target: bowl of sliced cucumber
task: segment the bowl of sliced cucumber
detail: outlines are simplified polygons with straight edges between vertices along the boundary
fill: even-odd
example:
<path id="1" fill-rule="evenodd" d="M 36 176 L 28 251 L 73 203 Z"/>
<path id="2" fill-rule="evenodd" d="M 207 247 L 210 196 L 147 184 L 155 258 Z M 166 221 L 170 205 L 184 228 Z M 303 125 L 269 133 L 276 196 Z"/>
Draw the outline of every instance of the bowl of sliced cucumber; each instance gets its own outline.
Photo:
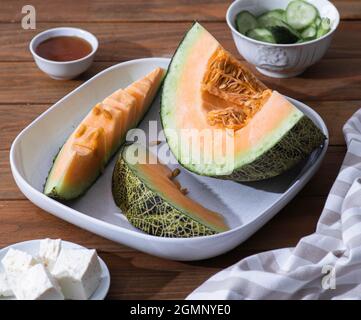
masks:
<path id="1" fill-rule="evenodd" d="M 336 7 L 329 0 L 237 0 L 232 3 L 227 12 L 226 19 L 239 53 L 250 63 L 256 66 L 259 72 L 268 76 L 278 78 L 294 77 L 300 74 L 323 57 L 330 45 L 333 35 L 339 24 L 340 16 Z"/>

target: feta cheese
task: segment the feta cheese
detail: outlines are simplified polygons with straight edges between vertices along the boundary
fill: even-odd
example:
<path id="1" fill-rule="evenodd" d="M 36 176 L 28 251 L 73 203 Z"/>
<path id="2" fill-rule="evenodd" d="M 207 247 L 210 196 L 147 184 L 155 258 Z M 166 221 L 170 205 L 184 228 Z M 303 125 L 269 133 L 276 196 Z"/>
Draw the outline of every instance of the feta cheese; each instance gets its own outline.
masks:
<path id="1" fill-rule="evenodd" d="M 8 297 L 13 296 L 13 292 L 10 287 L 10 284 L 9 284 L 5 273 L 0 273 L 0 297 Z"/>
<path id="2" fill-rule="evenodd" d="M 101 273 L 101 269 L 98 257 L 95 250 L 81 249 L 62 249 L 53 269 L 52 273 L 60 285 L 63 293 L 66 299 L 79 300 L 84 300 L 89 298 L 94 292 L 100 283 Z"/>
<path id="3" fill-rule="evenodd" d="M 44 264 L 44 266 L 48 268 L 50 272 L 53 268 L 60 252 L 61 248 L 61 239 L 51 239 L 47 238 L 40 241 L 39 251 L 38 258 L 40 262 Z"/>
<path id="4" fill-rule="evenodd" d="M 41 264 L 36 264 L 29 269 L 23 273 L 17 284 L 16 288 L 14 291 L 15 295 L 18 300 L 64 300 L 64 297 L 62 293 L 59 285 L 46 268 Z"/>
<path id="5" fill-rule="evenodd" d="M 7 252 L 2 261 L 1 261 L 6 273 L 19 273 L 23 272 L 27 270 L 33 265 L 36 263 L 36 262 L 32 255 L 29 254 L 25 252 L 15 249 L 10 248 Z"/>
<path id="6" fill-rule="evenodd" d="M 17 282 L 22 273 L 27 270 L 36 263 L 35 259 L 29 254 L 25 252 L 15 249 L 10 248 L 4 257 L 1 262 L 2 262 L 7 279 L 10 286 L 13 291 L 17 284 Z"/>

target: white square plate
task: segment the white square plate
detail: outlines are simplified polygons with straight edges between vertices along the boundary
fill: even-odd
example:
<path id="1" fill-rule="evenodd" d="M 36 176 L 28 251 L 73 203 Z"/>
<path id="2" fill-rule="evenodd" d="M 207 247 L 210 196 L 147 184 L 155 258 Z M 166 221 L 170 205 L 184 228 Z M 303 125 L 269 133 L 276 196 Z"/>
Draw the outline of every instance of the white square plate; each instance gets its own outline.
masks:
<path id="1" fill-rule="evenodd" d="M 132 227 L 114 204 L 111 192 L 111 179 L 115 158 L 107 167 L 104 173 L 90 189 L 87 193 L 77 200 L 65 203 L 61 203 L 42 194 L 43 186 L 55 156 L 66 139 L 93 105 L 117 89 L 124 87 L 143 76 L 158 66 L 167 68 L 170 59 L 160 58 L 147 58 L 120 63 L 101 72 L 56 103 L 20 133 L 12 145 L 10 155 L 11 169 L 16 182 L 20 189 L 28 199 L 41 208 L 64 220 L 109 239 L 157 256 L 178 260 L 198 260 L 212 257 L 231 250 L 259 229 L 296 195 L 317 170 L 327 149 L 328 141 L 301 164 L 279 177 L 255 183 L 239 183 L 198 176 L 183 169 L 179 177 L 180 183 L 190 191 L 189 196 L 212 210 L 222 213 L 232 229 L 223 233 L 205 237 L 185 238 L 165 238 L 148 235 Z M 293 103 L 317 124 L 326 136 L 328 136 L 327 128 L 318 114 L 303 103 L 290 99 Z M 149 120 L 157 120 L 157 130 L 162 130 L 159 118 L 159 96 L 139 126 L 147 132 Z M 157 140 L 153 136 L 149 140 Z"/>

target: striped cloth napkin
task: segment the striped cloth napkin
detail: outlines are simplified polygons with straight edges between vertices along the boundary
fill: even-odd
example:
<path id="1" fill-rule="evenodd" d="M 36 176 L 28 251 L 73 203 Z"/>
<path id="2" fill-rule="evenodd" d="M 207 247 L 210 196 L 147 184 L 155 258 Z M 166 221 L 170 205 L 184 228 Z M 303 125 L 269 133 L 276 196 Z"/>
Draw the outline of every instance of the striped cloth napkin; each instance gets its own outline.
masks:
<path id="1" fill-rule="evenodd" d="M 361 299 L 361 108 L 345 124 L 343 130 L 347 144 L 347 152 L 338 176 L 332 187 L 314 233 L 301 239 L 295 248 L 287 248 L 265 252 L 251 256 L 216 274 L 189 295 L 186 299 L 336 299 Z"/>

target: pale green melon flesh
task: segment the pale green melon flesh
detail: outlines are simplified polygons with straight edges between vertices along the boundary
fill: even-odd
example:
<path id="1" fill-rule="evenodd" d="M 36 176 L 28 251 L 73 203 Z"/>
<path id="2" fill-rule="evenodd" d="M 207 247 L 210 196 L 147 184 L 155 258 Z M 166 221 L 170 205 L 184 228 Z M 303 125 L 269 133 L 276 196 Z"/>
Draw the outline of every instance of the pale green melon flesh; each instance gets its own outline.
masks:
<path id="1" fill-rule="evenodd" d="M 239 181 L 254 181 L 273 177 L 289 169 L 301 160 L 307 157 L 311 152 L 322 144 L 325 139 L 325 137 L 321 131 L 312 121 L 296 108 L 276 129 L 268 133 L 262 141 L 248 150 L 244 150 L 235 155 L 235 157 L 231 156 L 229 161 L 220 164 L 212 163 L 197 163 L 192 161 L 192 155 L 183 151 L 183 149 L 187 150 L 173 134 L 168 134 L 166 130 L 173 130 L 177 131 L 183 128 L 177 128 L 176 121 L 175 103 L 180 79 L 182 78 L 182 67 L 185 65 L 189 55 L 192 51 L 193 46 L 206 30 L 200 24 L 195 23 L 182 41 L 173 57 L 164 82 L 161 100 L 161 118 L 168 144 L 172 152 L 180 163 L 189 170 L 198 174 Z"/>

